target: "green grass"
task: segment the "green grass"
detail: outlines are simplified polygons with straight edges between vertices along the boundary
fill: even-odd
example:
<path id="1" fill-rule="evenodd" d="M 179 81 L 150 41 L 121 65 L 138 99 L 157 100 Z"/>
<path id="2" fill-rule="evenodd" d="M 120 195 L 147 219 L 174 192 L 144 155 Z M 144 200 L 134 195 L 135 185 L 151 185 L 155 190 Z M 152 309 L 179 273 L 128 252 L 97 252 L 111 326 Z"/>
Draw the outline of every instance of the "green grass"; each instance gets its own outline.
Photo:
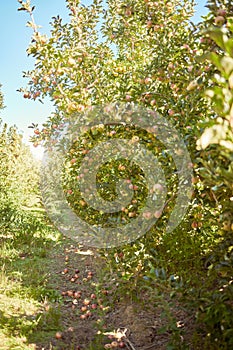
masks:
<path id="1" fill-rule="evenodd" d="M 16 222 L 9 228 L 2 228 L 0 235 L 0 263 L 2 267 L 0 271 L 0 338 L 1 350 L 16 349 L 22 350 L 35 349 L 36 343 L 50 338 L 59 327 L 60 313 L 59 308 L 51 307 L 45 310 L 45 305 L 59 300 L 58 293 L 47 286 L 48 279 L 49 263 L 48 253 L 54 245 L 58 244 L 60 235 L 51 227 L 40 212 L 35 212 L 31 211 L 26 213 L 25 212 L 17 213 Z"/>

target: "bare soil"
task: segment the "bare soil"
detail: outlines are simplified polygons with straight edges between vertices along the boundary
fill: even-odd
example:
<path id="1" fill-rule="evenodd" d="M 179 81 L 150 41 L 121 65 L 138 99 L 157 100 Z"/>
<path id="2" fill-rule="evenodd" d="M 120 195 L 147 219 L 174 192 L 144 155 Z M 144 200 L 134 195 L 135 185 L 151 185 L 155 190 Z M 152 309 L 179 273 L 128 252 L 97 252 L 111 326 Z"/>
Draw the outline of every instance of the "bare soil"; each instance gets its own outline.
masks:
<path id="1" fill-rule="evenodd" d="M 48 281 L 49 287 L 58 291 L 62 298 L 62 302 L 52 303 L 52 307 L 60 308 L 60 322 L 61 326 L 49 341 L 36 344 L 35 349 L 40 350 L 87 350 L 91 349 L 100 350 L 105 349 L 106 344 L 117 344 L 123 346 L 120 342 L 124 343 L 124 348 L 132 350 L 165 350 L 174 333 L 169 325 L 176 323 L 177 330 L 177 339 L 173 340 L 181 344 L 186 342 L 186 349 L 193 349 L 189 342 L 195 329 L 195 319 L 193 314 L 183 308 L 178 300 L 174 299 L 169 311 L 169 316 L 164 315 L 164 308 L 158 303 L 152 303 L 148 294 L 142 291 L 140 297 L 142 302 L 134 301 L 126 296 L 122 296 L 117 300 L 112 281 L 101 289 L 98 279 L 98 276 L 103 269 L 105 263 L 95 250 L 78 248 L 65 238 L 64 245 L 55 247 L 50 253 L 51 262 Z M 51 304 L 46 304 L 44 312 L 48 312 Z M 173 320 L 169 320 L 170 316 Z"/>

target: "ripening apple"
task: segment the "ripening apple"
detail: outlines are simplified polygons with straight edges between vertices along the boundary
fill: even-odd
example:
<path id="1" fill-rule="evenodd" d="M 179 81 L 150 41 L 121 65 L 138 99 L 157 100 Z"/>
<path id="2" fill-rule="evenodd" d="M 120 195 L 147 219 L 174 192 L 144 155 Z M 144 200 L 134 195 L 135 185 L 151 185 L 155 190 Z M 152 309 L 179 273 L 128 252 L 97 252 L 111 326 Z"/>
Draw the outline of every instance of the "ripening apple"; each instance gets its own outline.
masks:
<path id="1" fill-rule="evenodd" d="M 59 68 L 57 70 L 57 74 L 60 75 L 64 74 L 64 73 L 63 69 Z"/>
<path id="2" fill-rule="evenodd" d="M 62 338 L 62 334 L 60 332 L 56 332 L 55 336 L 57 340 L 58 339 L 61 339 Z"/>
<path id="3" fill-rule="evenodd" d="M 122 252 L 120 252 L 116 255 L 121 259 L 123 259 L 124 255 L 124 253 Z"/>
<path id="4" fill-rule="evenodd" d="M 45 44 L 47 41 L 45 37 L 41 37 L 40 40 L 41 44 Z"/>
<path id="5" fill-rule="evenodd" d="M 79 112 L 83 112 L 85 110 L 85 106 L 81 105 L 80 104 L 77 108 L 78 113 Z"/>
<path id="6" fill-rule="evenodd" d="M 146 85 L 151 83 L 151 79 L 152 78 L 148 77 L 146 78 L 145 78 L 144 82 Z"/>
<path id="7" fill-rule="evenodd" d="M 191 181 L 192 183 L 193 184 L 194 184 L 198 183 L 200 179 L 197 177 L 192 177 Z"/>
<path id="8" fill-rule="evenodd" d="M 163 185 L 162 185 L 158 183 L 156 184 L 154 184 L 153 189 L 153 191 L 157 191 L 162 192 L 164 189 Z"/>
<path id="9" fill-rule="evenodd" d="M 124 167 L 121 163 L 118 167 L 118 170 L 122 171 L 120 170 L 125 170 L 125 165 Z"/>
<path id="10" fill-rule="evenodd" d="M 225 22 L 225 18 L 222 16 L 216 16 L 214 21 L 217 26 L 222 26 Z"/>
<path id="11" fill-rule="evenodd" d="M 226 10 L 222 9 L 219 9 L 217 12 L 217 16 L 220 16 L 225 17 L 226 15 Z"/>
<path id="12" fill-rule="evenodd" d="M 70 57 L 68 60 L 68 65 L 70 66 L 74 66 L 76 62 L 74 59 Z"/>
<path id="13" fill-rule="evenodd" d="M 159 211 L 155 211 L 154 216 L 156 218 L 160 218 L 162 214 L 162 210 L 157 210 Z"/>
<path id="14" fill-rule="evenodd" d="M 194 223 L 193 221 L 191 225 L 192 227 L 194 229 L 198 228 L 198 223 L 194 221 Z"/>
<path id="15" fill-rule="evenodd" d="M 144 211 L 143 216 L 145 219 L 150 219 L 152 215 L 152 213 L 150 212 L 145 212 Z"/>
<path id="16" fill-rule="evenodd" d="M 23 96 L 26 100 L 26 98 L 30 98 L 31 96 L 29 92 L 25 93 L 24 94 Z"/>
<path id="17" fill-rule="evenodd" d="M 147 24 L 146 25 L 148 29 L 152 27 L 153 24 L 151 20 L 147 21 Z"/>
<path id="18" fill-rule="evenodd" d="M 50 82 L 50 78 L 48 76 L 44 76 L 43 80 L 44 82 L 49 83 Z"/>
<path id="19" fill-rule="evenodd" d="M 187 91 L 191 91 L 197 88 L 198 87 L 198 83 L 195 81 L 191 81 L 187 87 L 186 89 Z"/>
<path id="20" fill-rule="evenodd" d="M 200 43 L 206 43 L 207 42 L 207 38 L 203 37 L 200 38 Z"/>
<path id="21" fill-rule="evenodd" d="M 130 8 L 126 8 L 125 15 L 127 16 L 131 16 L 132 14 L 132 12 Z"/>
<path id="22" fill-rule="evenodd" d="M 154 31 L 156 31 L 160 30 L 160 25 L 155 25 L 154 27 Z"/>

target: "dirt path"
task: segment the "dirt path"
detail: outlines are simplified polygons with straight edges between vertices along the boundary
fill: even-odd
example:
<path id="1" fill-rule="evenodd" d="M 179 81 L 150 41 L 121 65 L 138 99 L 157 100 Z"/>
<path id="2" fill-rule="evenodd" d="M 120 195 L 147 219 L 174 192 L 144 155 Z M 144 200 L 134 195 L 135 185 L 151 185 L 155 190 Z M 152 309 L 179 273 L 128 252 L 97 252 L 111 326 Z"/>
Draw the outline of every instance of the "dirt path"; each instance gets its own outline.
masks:
<path id="1" fill-rule="evenodd" d="M 100 350 L 108 348 L 138 350 L 160 349 L 165 350 L 172 333 L 167 324 L 168 320 L 161 315 L 165 311 L 158 305 L 146 305 L 147 294 L 141 295 L 144 305 L 122 297 L 117 299 L 117 283 L 114 276 L 110 276 L 108 281 L 104 278 L 105 270 L 105 263 L 95 250 L 87 250 L 75 247 L 68 239 L 64 239 L 64 244 L 57 246 L 49 253 L 51 260 L 49 282 L 49 287 L 58 291 L 63 301 L 54 304 L 60 311 L 60 327 L 49 342 L 35 345 L 37 350 L 90 350 Z M 176 320 L 178 341 L 182 342 L 182 329 L 188 334 L 192 328 L 192 317 L 185 311 L 181 309 L 178 303 L 171 311 L 174 315 Z M 48 304 L 44 307 L 46 313 L 52 305 Z M 164 332 L 158 332 L 164 326 Z"/>

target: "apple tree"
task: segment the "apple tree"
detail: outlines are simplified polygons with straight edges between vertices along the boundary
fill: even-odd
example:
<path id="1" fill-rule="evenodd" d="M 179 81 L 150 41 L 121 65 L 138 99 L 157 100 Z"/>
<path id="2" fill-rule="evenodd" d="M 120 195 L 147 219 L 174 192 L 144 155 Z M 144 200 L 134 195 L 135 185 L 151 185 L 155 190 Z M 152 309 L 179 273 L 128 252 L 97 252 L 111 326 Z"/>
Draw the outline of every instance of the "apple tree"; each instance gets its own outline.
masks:
<path id="1" fill-rule="evenodd" d="M 214 112 L 203 96 L 203 90 L 211 84 L 209 77 L 213 66 L 209 62 L 197 62 L 195 56 L 203 53 L 210 43 L 202 40 L 202 35 L 196 26 L 190 22 L 193 12 L 194 1 L 186 0 L 181 4 L 178 0 L 168 1 L 110 1 L 106 4 L 99 0 L 94 0 L 91 6 L 84 6 L 78 1 L 66 1 L 71 20 L 64 24 L 60 16 L 53 18 L 50 36 L 41 33 L 33 18 L 34 8 L 29 2 L 20 1 L 20 10 L 28 13 L 30 17 L 28 24 L 33 30 L 32 39 L 27 51 L 29 55 L 35 58 L 34 69 L 23 74 L 29 81 L 26 88 L 21 88 L 24 98 L 34 100 L 49 97 L 54 103 L 55 111 L 40 128 L 36 127 L 32 140 L 36 146 L 40 142 L 50 138 L 58 133 L 64 122 L 75 114 L 77 118 L 92 105 L 97 106 L 117 102 L 134 103 L 155 110 L 173 123 L 179 131 L 189 150 L 194 168 L 193 182 L 197 182 L 200 189 L 199 179 L 195 174 L 195 160 L 200 153 L 196 148 L 196 141 L 203 129 L 203 122 L 213 116 Z M 85 142 L 80 142 L 66 154 L 72 165 L 70 174 L 65 181 L 65 190 L 70 203 L 75 206 L 75 210 L 97 220 L 97 215 L 89 210 L 83 201 L 72 188 L 72 181 L 77 180 L 77 170 L 83 152 L 87 152 L 94 146 L 93 135 L 89 135 Z M 197 193 L 192 202 L 192 209 L 182 227 L 184 234 L 179 234 L 180 239 L 187 236 L 187 232 L 200 227 L 204 221 L 203 212 L 210 212 L 204 207 L 202 197 Z M 164 153 L 161 144 L 151 139 L 151 146 L 159 155 L 166 175 L 169 198 L 174 198 L 177 185 L 177 178 L 174 174 L 174 165 L 171 158 Z M 123 137 L 131 138 L 134 134 L 143 139 L 141 132 L 135 129 L 131 133 L 109 126 L 109 130 L 95 130 L 96 138 L 105 139 L 112 132 L 118 132 Z M 164 210 L 164 214 L 160 221 L 160 232 L 164 232 L 162 226 L 169 216 L 174 206 L 171 200 Z M 179 241 L 181 262 L 187 258 L 185 242 Z M 170 236 L 166 238 L 166 244 L 173 245 L 177 238 Z M 114 174 L 120 173 L 119 166 L 128 168 L 126 164 L 115 164 Z M 138 214 L 127 207 L 125 218 L 129 218 L 129 213 Z M 155 240 L 154 236 L 147 245 L 149 250 Z M 151 137 L 144 134 L 144 139 Z M 142 249 L 142 259 L 145 254 Z M 207 223 L 205 229 L 209 231 Z M 194 248 L 193 255 L 197 254 Z M 135 264 L 139 263 L 136 257 Z"/>
<path id="2" fill-rule="evenodd" d="M 213 43 L 212 47 L 204 53 L 201 59 L 211 63 L 215 68 L 211 78 L 211 87 L 205 90 L 205 94 L 215 113 L 213 117 L 206 122 L 205 128 L 203 133 L 197 142 L 197 146 L 203 156 L 199 158 L 199 166 L 198 171 L 206 190 L 205 195 L 211 200 L 215 209 L 221 213 L 218 218 L 219 224 L 218 236 L 215 238 L 218 243 L 209 255 L 208 262 L 208 273 L 209 279 L 213 279 L 211 291 L 206 290 L 201 297 L 206 300 L 201 302 L 201 311 L 198 312 L 199 320 L 204 321 L 211 342 L 214 341 L 217 348 L 232 347 L 233 324 L 232 319 L 232 300 L 233 252 L 232 248 L 233 242 L 233 188 L 232 184 L 233 174 L 233 96 L 232 92 L 233 64 L 233 10 L 231 1 L 227 1 L 223 3 L 218 8 L 215 1 L 209 1 L 208 6 L 210 10 L 209 18 L 213 17 L 213 23 L 205 26 L 204 35 L 205 39 Z"/>

